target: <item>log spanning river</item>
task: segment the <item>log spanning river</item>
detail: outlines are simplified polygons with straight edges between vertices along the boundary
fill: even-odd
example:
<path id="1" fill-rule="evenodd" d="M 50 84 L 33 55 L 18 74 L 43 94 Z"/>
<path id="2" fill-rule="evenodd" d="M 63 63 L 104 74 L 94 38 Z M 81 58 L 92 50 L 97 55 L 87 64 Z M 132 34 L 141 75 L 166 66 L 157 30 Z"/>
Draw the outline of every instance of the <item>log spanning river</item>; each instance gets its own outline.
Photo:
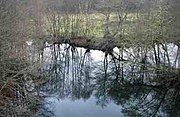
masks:
<path id="1" fill-rule="evenodd" d="M 47 116 L 62 117 L 137 117 L 166 117 L 180 115 L 180 101 L 179 84 L 175 80 L 171 80 L 171 78 L 178 80 L 179 76 L 178 68 L 172 66 L 172 70 L 166 69 L 166 64 L 161 65 L 162 69 L 157 70 L 151 50 L 147 53 L 148 59 L 144 62 L 142 62 L 143 54 L 139 54 L 139 59 L 135 59 L 135 50 L 131 49 L 122 52 L 117 48 L 113 49 L 114 56 L 117 58 L 123 57 L 123 61 L 119 61 L 119 59 L 113 59 L 111 55 L 106 56 L 103 52 L 96 50 L 87 51 L 87 49 L 73 47 L 66 44 L 61 45 L 55 45 L 55 47 L 49 47 L 44 50 L 43 58 L 46 63 L 42 69 L 47 77 L 49 78 L 48 82 L 44 85 L 41 91 L 44 97 L 43 104 L 42 113 Z M 175 59 L 174 55 L 177 54 L 173 50 L 177 50 L 176 46 L 169 45 L 170 51 L 169 59 L 173 64 Z"/>

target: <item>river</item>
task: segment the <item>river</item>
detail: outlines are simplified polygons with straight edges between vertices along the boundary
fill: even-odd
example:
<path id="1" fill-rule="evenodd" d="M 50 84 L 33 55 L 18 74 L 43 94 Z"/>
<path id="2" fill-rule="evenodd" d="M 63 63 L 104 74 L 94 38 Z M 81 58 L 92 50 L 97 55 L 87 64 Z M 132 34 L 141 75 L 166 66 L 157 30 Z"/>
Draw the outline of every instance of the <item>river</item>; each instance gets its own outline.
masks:
<path id="1" fill-rule="evenodd" d="M 44 56 L 46 63 L 45 67 L 43 69 L 46 73 L 49 79 L 49 81 L 43 86 L 42 91 L 45 97 L 43 103 L 44 105 L 42 111 L 44 115 L 58 117 L 127 117 L 149 117 L 153 116 L 162 117 L 168 117 L 173 114 L 180 115 L 179 106 L 176 104 L 180 104 L 179 93 L 176 89 L 169 86 L 164 85 L 165 80 L 161 77 L 170 73 L 162 74 L 162 70 L 158 73 L 153 64 L 153 60 L 149 60 L 146 64 L 138 64 L 134 62 L 133 57 L 131 62 L 125 60 L 120 62 L 114 59 L 110 56 L 105 57 L 104 53 L 96 50 L 86 51 L 87 49 L 70 47 L 69 45 L 64 45 L 62 46 L 57 46 L 54 48 L 47 48 L 45 51 Z M 129 60 L 132 56 L 127 53 L 123 53 L 124 58 Z M 119 51 L 116 47 L 114 50 L 115 53 L 119 53 Z M 171 52 L 171 62 L 173 59 L 173 54 L 176 54 Z"/>

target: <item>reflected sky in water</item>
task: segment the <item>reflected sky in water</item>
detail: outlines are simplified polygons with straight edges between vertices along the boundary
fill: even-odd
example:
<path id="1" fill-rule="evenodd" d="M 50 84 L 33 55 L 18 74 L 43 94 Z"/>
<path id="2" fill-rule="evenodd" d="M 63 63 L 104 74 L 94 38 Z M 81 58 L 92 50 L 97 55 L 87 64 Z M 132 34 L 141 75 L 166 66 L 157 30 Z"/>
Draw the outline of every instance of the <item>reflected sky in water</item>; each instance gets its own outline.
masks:
<path id="1" fill-rule="evenodd" d="M 118 117 L 122 116 L 121 111 L 120 113 L 121 107 L 122 106 L 118 106 L 113 103 L 109 103 L 106 107 L 102 108 L 102 107 L 97 105 L 96 103 L 97 99 L 95 99 L 92 95 L 88 100 L 78 99 L 80 100 L 73 101 L 69 99 L 58 99 L 54 97 L 48 98 L 47 97 L 46 101 L 51 102 L 51 107 L 53 107 L 53 109 L 52 110 L 56 117 L 85 117 L 83 116 L 90 117 Z"/>
<path id="2" fill-rule="evenodd" d="M 177 81 L 171 80 L 171 83 L 166 79 L 177 78 L 179 73 L 176 69 L 174 70 L 170 70 L 166 67 L 166 63 L 162 64 L 161 69 L 157 69 L 155 65 L 154 59 L 151 55 L 152 53 L 150 50 L 147 55 L 143 52 L 137 54 L 137 51 L 130 49 L 129 52 L 125 51 L 122 52 L 115 47 L 114 52 L 115 57 L 124 58 L 129 61 L 120 61 L 112 56 L 111 55 L 105 56 L 105 53 L 98 51 L 93 50 L 89 51 L 85 49 L 72 47 L 68 45 L 62 45 L 64 46 L 51 48 L 44 55 L 49 57 L 49 64 L 43 69 L 46 71 L 46 75 L 49 79 L 45 86 L 43 88 L 46 94 L 47 98 L 45 98 L 45 105 L 48 110 L 52 111 L 55 117 L 147 117 L 178 117 L 180 114 L 180 95 L 179 91 L 180 87 L 177 83 L 172 84 Z M 128 53 L 131 51 L 131 54 Z"/>

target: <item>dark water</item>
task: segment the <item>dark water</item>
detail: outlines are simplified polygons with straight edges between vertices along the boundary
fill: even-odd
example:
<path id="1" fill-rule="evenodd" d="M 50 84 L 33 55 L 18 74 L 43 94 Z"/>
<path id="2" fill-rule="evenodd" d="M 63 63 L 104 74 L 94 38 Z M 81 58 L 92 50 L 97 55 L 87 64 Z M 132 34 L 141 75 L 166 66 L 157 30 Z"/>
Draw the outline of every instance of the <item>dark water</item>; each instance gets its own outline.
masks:
<path id="1" fill-rule="evenodd" d="M 45 112 L 47 116 L 64 117 L 180 117 L 180 93 L 178 88 L 173 85 L 173 86 L 164 79 L 174 77 L 176 73 L 165 68 L 158 70 L 153 66 L 151 62 L 147 62 L 143 64 L 136 64 L 135 62 L 119 61 L 115 60 L 110 56 L 105 57 L 104 53 L 97 51 L 92 51 L 86 53 L 84 49 L 76 49 L 72 47 L 63 47 L 61 51 L 52 51 L 49 62 L 44 69 L 46 73 L 49 80 L 43 88 L 43 90 L 47 97 L 44 102 L 45 104 L 46 111 L 48 110 L 50 113 Z"/>

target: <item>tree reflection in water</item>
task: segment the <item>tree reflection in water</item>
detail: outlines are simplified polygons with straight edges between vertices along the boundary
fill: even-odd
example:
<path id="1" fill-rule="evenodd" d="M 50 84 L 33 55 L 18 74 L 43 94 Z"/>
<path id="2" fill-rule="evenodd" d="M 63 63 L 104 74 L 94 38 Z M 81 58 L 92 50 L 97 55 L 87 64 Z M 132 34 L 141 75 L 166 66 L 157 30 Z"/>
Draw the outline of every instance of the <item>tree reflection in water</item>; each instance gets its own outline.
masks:
<path id="1" fill-rule="evenodd" d="M 44 87 L 46 92 L 48 91 L 49 94 L 57 94 L 61 99 L 68 98 L 72 100 L 77 100 L 81 99 L 88 100 L 92 95 L 96 97 L 97 101 L 97 105 L 104 107 L 109 103 L 113 101 L 114 103 L 123 107 L 121 111 L 125 116 L 142 117 L 146 116 L 150 117 L 159 116 L 165 116 L 176 117 L 180 116 L 180 89 L 179 84 L 168 82 L 168 79 L 179 78 L 179 71 L 174 69 L 174 70 L 168 68 L 164 68 L 160 70 L 155 67 L 151 64 L 147 62 L 142 63 L 125 61 L 120 61 L 116 58 L 110 55 L 108 56 L 104 56 L 104 62 L 93 61 L 90 50 L 78 49 L 72 46 L 67 45 L 61 46 L 54 45 L 58 47 L 52 47 L 52 51 L 51 56 L 52 57 L 51 64 L 44 69 L 48 70 L 49 80 Z"/>

